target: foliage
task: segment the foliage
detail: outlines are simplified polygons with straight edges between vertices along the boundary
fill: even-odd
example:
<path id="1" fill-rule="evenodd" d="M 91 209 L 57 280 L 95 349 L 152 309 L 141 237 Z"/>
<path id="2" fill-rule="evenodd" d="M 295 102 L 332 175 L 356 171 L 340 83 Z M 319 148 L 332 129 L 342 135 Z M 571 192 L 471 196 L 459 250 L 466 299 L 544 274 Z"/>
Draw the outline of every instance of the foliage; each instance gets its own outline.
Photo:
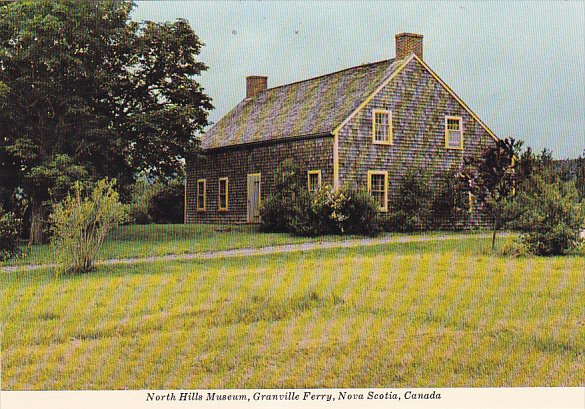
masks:
<path id="1" fill-rule="evenodd" d="M 19 238 L 20 240 L 19 230 L 20 220 L 16 217 L 14 213 L 4 211 L 0 205 L 0 261 L 6 260 L 18 254 L 19 250 Z"/>
<path id="2" fill-rule="evenodd" d="M 518 216 L 510 212 L 509 200 L 513 198 L 518 174 L 516 170 L 521 147 L 523 143 L 510 138 L 497 141 L 485 150 L 480 157 L 474 157 L 466 158 L 463 170 L 461 174 L 462 181 L 480 205 L 479 207 L 493 222 L 492 252 L 495 248 L 496 232 L 508 222 Z"/>
<path id="3" fill-rule="evenodd" d="M 389 201 L 389 210 L 388 221 L 385 226 L 385 230 L 409 232 L 429 230 L 435 228 L 453 229 L 466 227 L 469 216 L 469 200 L 468 195 L 458 176 L 458 172 L 451 170 L 440 174 L 432 175 L 424 168 L 410 168 L 403 174 L 398 183 L 396 195 L 392 195 Z"/>
<path id="4" fill-rule="evenodd" d="M 207 67 L 196 59 L 203 45 L 186 21 L 180 19 L 172 23 L 136 22 L 129 20 L 133 3 L 124 1 L 82 2 L 71 0 L 14 2 L 0 8 L 0 120 L 0 176 L 8 175 L 13 187 L 22 187 L 31 204 L 35 228 L 42 230 L 44 206 L 52 191 L 64 190 L 54 178 L 56 168 L 80 175 L 82 171 L 94 180 L 108 176 L 117 178 L 122 185 L 129 185 L 137 172 L 148 171 L 153 174 L 167 176 L 177 174 L 181 159 L 195 151 L 198 145 L 196 136 L 207 124 L 207 114 L 212 107 L 209 99 L 195 79 Z M 36 243 L 39 235 L 33 234 Z"/>
<path id="5" fill-rule="evenodd" d="M 510 240 L 505 241 L 498 253 L 503 256 L 514 257 L 524 257 L 530 255 L 530 252 L 525 242 L 522 237 L 515 237 Z"/>
<path id="6" fill-rule="evenodd" d="M 155 223 L 161 224 L 174 223 L 182 223 L 184 218 L 184 188 L 182 180 L 178 178 L 174 178 L 169 180 L 164 179 L 157 181 L 149 181 L 145 179 L 140 179 L 132 186 L 131 201 L 129 207 L 129 212 L 130 220 L 134 223 L 142 224 Z"/>
<path id="7" fill-rule="evenodd" d="M 433 191 L 432 204 L 431 206 L 433 223 L 429 226 L 430 228 L 457 229 L 466 228 L 469 224 L 469 219 L 472 211 L 469 194 L 460 176 L 459 171 L 451 170 L 444 174 L 441 178 L 436 177 L 437 182 Z"/>
<path id="8" fill-rule="evenodd" d="M 314 192 L 302 191 L 298 192 L 293 202 L 293 206 L 288 225 L 288 230 L 294 234 L 304 236 L 312 236 L 330 234 L 361 234 L 376 236 L 381 231 L 377 205 L 371 196 L 366 191 L 354 190 L 346 187 L 336 190 L 327 185 L 323 185 Z"/>
<path id="9" fill-rule="evenodd" d="M 151 198 L 149 213 L 151 220 L 155 223 L 161 224 L 174 223 L 183 223 L 184 219 L 184 185 L 182 179 L 175 178 L 171 180 L 160 182 L 160 187 Z"/>
<path id="10" fill-rule="evenodd" d="M 313 192 L 309 192 L 305 184 L 301 182 L 303 179 L 301 169 L 291 161 L 287 159 L 275 171 L 275 192 L 264 200 L 261 209 L 261 230 L 269 232 L 289 232 L 301 236 L 313 236 L 329 234 L 358 234 L 377 235 L 380 231 L 377 206 L 369 194 L 364 191 L 353 190 L 346 187 L 336 190 L 326 185 L 321 186 Z"/>
<path id="11" fill-rule="evenodd" d="M 530 252 L 537 255 L 561 255 L 566 253 L 577 246 L 580 240 L 579 233 L 585 226 L 585 204 L 579 201 L 577 190 L 573 181 L 563 181 L 558 178 L 551 179 L 541 174 L 536 174 L 531 179 L 531 189 L 519 192 L 517 206 L 522 209 L 521 216 L 515 221 L 514 225 L 523 231 L 523 240 Z"/>
<path id="12" fill-rule="evenodd" d="M 114 227 L 125 219 L 125 207 L 118 200 L 118 194 L 114 189 L 115 181 L 103 179 L 98 181 L 90 194 L 86 195 L 80 183 L 75 183 L 73 191 L 62 201 L 54 205 L 51 217 L 53 234 L 54 232 L 53 242 L 56 252 L 56 258 L 60 265 L 58 272 L 63 273 L 82 273 L 91 271 L 94 266 L 95 258 L 109 230 Z"/>
<path id="13" fill-rule="evenodd" d="M 302 178 L 300 167 L 291 159 L 287 159 L 278 165 L 274 172 L 274 190 L 272 194 L 263 199 L 260 211 L 261 224 L 260 229 L 265 232 L 289 232 L 289 220 L 292 213 L 294 205 L 293 201 L 298 201 L 306 199 L 295 197 L 303 192 L 300 181 Z"/>
<path id="14" fill-rule="evenodd" d="M 433 191 L 430 185 L 428 172 L 421 168 L 409 168 L 401 177 L 397 187 L 397 194 L 390 197 L 389 204 L 389 222 L 385 229 L 406 232 L 420 230 L 426 230 L 433 225 L 432 214 L 432 203 Z"/>

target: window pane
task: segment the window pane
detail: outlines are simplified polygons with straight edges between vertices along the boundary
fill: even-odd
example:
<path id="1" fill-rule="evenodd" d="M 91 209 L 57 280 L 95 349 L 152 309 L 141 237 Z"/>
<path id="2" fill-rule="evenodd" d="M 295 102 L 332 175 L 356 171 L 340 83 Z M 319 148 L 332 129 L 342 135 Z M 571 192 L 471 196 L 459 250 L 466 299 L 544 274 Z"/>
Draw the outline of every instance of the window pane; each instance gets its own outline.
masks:
<path id="1" fill-rule="evenodd" d="M 309 190 L 314 191 L 318 189 L 319 185 L 319 179 L 318 177 L 319 175 L 315 173 L 311 173 L 310 175 L 309 173 Z"/>
<path id="2" fill-rule="evenodd" d="M 375 112 L 375 134 L 374 136 L 376 141 L 388 141 L 389 127 L 389 120 L 390 118 L 389 113 L 383 112 Z"/>
<path id="3" fill-rule="evenodd" d="M 460 147 L 461 145 L 461 132 L 459 131 L 448 131 L 448 146 L 451 147 Z"/>

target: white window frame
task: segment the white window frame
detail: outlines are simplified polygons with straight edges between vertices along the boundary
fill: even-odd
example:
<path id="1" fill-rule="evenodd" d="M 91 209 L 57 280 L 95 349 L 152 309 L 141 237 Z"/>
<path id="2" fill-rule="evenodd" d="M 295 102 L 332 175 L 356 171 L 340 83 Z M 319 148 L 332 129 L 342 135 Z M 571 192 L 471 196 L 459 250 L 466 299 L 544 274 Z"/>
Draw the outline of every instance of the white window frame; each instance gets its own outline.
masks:
<path id="1" fill-rule="evenodd" d="M 445 149 L 463 150 L 464 140 L 463 120 L 461 116 L 445 116 L 444 128 L 445 132 Z M 455 132 L 448 129 L 448 124 L 449 120 L 458 120 L 459 124 L 460 142 L 458 146 L 453 146 L 449 143 L 450 139 L 450 132 Z"/>
<path id="2" fill-rule="evenodd" d="M 221 211 L 228 211 L 229 205 L 229 178 L 227 177 L 222 177 L 218 179 L 218 210 Z M 225 207 L 221 207 L 221 196 L 222 198 L 221 189 L 221 181 L 225 181 Z"/>
<path id="3" fill-rule="evenodd" d="M 206 211 L 206 200 L 207 202 L 206 193 L 206 179 L 202 178 L 204 179 L 199 179 L 197 180 L 196 191 L 196 207 L 197 211 L 202 212 Z M 199 199 L 201 195 L 200 192 L 200 187 L 202 183 L 203 189 L 203 202 L 202 207 Z"/>
<path id="4" fill-rule="evenodd" d="M 388 110 L 380 109 L 373 109 L 372 114 L 372 143 L 382 145 L 393 145 L 393 128 L 392 111 Z M 377 133 L 376 124 L 376 114 L 386 114 L 388 117 L 388 127 L 387 131 L 386 140 L 376 140 Z"/>
<path id="5" fill-rule="evenodd" d="M 311 192 L 317 190 L 321 187 L 321 170 L 309 170 L 307 173 L 307 186 L 309 191 Z M 311 176 L 313 175 L 317 175 L 317 186 L 315 187 L 311 185 Z"/>
<path id="6" fill-rule="evenodd" d="M 369 170 L 367 176 L 367 190 L 371 195 L 372 189 L 372 176 L 376 175 L 380 175 L 384 176 L 384 200 L 383 198 L 384 205 L 379 208 L 379 212 L 388 212 L 388 172 L 379 170 Z"/>

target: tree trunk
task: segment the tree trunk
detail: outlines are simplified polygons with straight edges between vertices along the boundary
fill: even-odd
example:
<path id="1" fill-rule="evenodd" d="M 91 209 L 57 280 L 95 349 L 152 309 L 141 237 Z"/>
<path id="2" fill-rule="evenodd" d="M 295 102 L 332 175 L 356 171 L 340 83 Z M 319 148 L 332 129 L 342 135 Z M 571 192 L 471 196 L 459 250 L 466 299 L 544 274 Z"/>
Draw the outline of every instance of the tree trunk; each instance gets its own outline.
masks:
<path id="1" fill-rule="evenodd" d="M 492 253 L 495 252 L 495 245 L 496 237 L 496 233 L 498 229 L 498 225 L 497 221 L 494 221 L 493 233 L 492 240 Z"/>
<path id="2" fill-rule="evenodd" d="M 30 241 L 31 245 L 43 244 L 44 240 L 44 221 L 42 205 L 36 200 L 32 198 L 31 205 L 31 220 Z"/>

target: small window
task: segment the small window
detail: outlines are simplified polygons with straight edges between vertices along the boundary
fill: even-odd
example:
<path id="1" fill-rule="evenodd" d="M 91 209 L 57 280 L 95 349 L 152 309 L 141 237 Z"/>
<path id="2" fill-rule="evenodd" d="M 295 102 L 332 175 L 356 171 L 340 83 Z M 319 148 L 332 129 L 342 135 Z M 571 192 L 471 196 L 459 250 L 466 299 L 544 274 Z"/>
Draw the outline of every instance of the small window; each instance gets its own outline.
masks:
<path id="1" fill-rule="evenodd" d="M 312 171 L 308 171 L 308 190 L 312 192 L 317 190 L 320 188 L 321 184 L 321 170 L 310 170 Z"/>
<path id="2" fill-rule="evenodd" d="M 463 149 L 463 138 L 462 117 L 445 116 L 445 144 L 446 148 L 451 149 Z"/>
<path id="3" fill-rule="evenodd" d="M 224 178 L 219 178 L 219 183 L 218 190 L 219 194 L 218 201 L 218 207 L 220 211 L 227 211 L 228 209 L 228 178 L 226 177 L 222 177 Z"/>
<path id="4" fill-rule="evenodd" d="M 373 121 L 372 130 L 373 128 L 373 134 L 372 136 L 374 144 L 392 144 L 392 115 L 391 111 L 383 110 L 374 110 L 372 119 Z"/>
<path id="5" fill-rule="evenodd" d="M 388 180 L 386 171 L 368 171 L 368 190 L 378 205 L 380 211 L 385 212 L 388 210 L 387 204 L 388 188 Z"/>
<path id="6" fill-rule="evenodd" d="M 205 211 L 206 209 L 206 180 L 204 179 L 199 179 L 197 182 L 196 204 L 197 211 Z"/>

